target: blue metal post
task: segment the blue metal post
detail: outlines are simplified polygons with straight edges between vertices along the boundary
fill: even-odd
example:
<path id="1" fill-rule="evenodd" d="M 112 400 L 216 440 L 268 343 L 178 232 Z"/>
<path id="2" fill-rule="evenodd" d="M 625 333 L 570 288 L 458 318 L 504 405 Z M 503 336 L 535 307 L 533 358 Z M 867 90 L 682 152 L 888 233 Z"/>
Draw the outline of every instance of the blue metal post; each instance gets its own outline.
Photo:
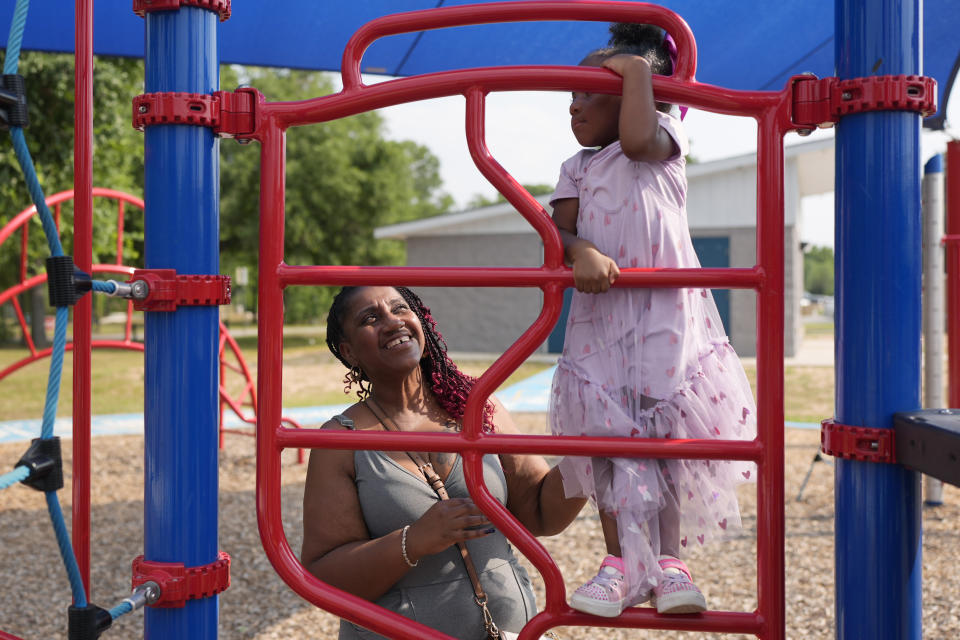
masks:
<path id="1" fill-rule="evenodd" d="M 892 413 L 920 407 L 921 250 L 920 115 L 907 112 L 875 112 L 844 116 L 838 124 L 836 139 L 836 363 L 836 421 L 846 425 L 892 428 Z M 837 460 L 835 477 L 836 541 L 836 637 L 840 640 L 869 638 L 873 640 L 920 639 L 921 549 L 920 474 L 883 463 Z M 920 70 L 920 26 L 923 20 L 920 0 L 836 0 L 836 74 L 842 79 L 885 74 L 917 74 Z"/>
<path id="2" fill-rule="evenodd" d="M 217 559 L 218 487 L 217 462 L 218 334 L 218 308 L 210 306 L 182 307 L 173 312 L 148 312 L 145 319 L 145 455 L 144 540 L 146 561 L 181 562 L 187 567 L 209 564 Z M 174 268 L 180 274 L 219 274 L 219 162 L 217 141 L 210 128 L 184 125 L 156 125 L 145 128 L 145 246 L 146 268 Z M 216 13 L 203 9 L 184 7 L 179 10 L 146 13 L 145 92 L 211 93 L 219 88 Z M 145 638 L 216 639 L 219 601 L 214 597 L 189 601 L 184 608 L 148 608 L 145 613 Z"/>

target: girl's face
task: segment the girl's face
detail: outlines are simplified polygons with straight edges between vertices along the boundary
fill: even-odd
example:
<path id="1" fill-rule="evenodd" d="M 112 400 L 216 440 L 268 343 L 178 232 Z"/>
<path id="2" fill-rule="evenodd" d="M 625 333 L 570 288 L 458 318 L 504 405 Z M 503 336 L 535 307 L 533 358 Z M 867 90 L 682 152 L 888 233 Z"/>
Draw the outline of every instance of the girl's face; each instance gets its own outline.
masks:
<path id="1" fill-rule="evenodd" d="M 585 147 L 604 147 L 619 139 L 619 118 L 621 97 L 616 95 L 573 92 L 569 111 L 571 115 L 571 128 L 578 142 Z M 599 66 L 604 58 L 594 55 L 586 58 L 581 62 L 581 66 Z"/>
<path id="2" fill-rule="evenodd" d="M 422 328 L 418 318 L 405 299 L 392 287 L 364 287 L 357 290 L 350 300 L 343 316 L 342 323 L 345 340 L 340 346 L 341 352 L 352 365 L 361 367 L 370 379 L 380 374 L 393 372 L 401 377 L 408 374 L 419 366 L 425 340 Z"/>

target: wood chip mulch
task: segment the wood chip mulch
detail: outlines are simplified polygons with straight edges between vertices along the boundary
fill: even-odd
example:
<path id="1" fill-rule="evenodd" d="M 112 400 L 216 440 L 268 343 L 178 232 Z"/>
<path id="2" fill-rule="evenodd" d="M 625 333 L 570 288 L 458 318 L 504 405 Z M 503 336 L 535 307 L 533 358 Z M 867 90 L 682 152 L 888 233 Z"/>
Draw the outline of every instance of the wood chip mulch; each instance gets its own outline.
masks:
<path id="1" fill-rule="evenodd" d="M 304 601 L 280 580 L 263 552 L 256 527 L 254 440 L 231 434 L 220 454 L 220 548 L 232 555 L 231 586 L 220 598 L 219 637 L 224 640 L 335 639 L 338 619 Z M 811 464 L 820 444 L 817 431 L 788 429 L 786 435 L 786 583 L 787 639 L 804 640 L 834 638 L 834 503 L 831 458 Z M 71 596 L 42 493 L 17 485 L 0 492 L 0 629 L 26 640 L 66 638 L 66 611 Z M 91 602 L 109 609 L 129 594 L 132 559 L 143 552 L 143 438 L 138 436 L 97 436 L 93 442 L 92 479 Z M 923 510 L 923 636 L 930 639 L 960 638 L 960 576 L 954 561 L 960 550 L 960 489 L 944 486 L 944 505 Z M 756 493 L 750 486 L 741 493 L 745 528 L 731 539 L 692 554 L 689 564 L 712 609 L 751 612 L 756 606 Z M 568 593 L 592 575 L 603 553 L 597 516 L 588 506 L 566 533 L 542 541 L 563 572 Z M 293 451 L 284 452 L 283 522 L 292 550 L 299 551 L 301 502 L 305 465 L 297 465 Z M 743 637 L 632 629 L 566 627 L 557 630 L 563 639 L 733 638 Z M 143 638 L 143 615 L 139 612 L 119 618 L 101 638 Z M 26 449 L 26 443 L 0 444 L 0 469 L 10 470 Z M 64 440 L 66 488 L 59 496 L 70 525 L 70 440 Z M 524 431 L 543 433 L 544 414 L 519 414 L 516 421 Z M 542 598 L 542 582 L 528 562 L 528 567 Z M 797 495 L 808 470 L 811 475 L 799 501 Z"/>

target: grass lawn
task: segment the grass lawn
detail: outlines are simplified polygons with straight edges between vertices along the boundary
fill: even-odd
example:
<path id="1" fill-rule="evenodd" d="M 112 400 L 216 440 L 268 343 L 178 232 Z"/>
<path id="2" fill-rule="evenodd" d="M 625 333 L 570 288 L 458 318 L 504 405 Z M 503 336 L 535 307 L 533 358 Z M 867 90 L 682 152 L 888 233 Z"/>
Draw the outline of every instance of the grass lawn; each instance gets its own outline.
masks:
<path id="1" fill-rule="evenodd" d="M 344 369 L 327 350 L 321 330 L 314 332 L 303 328 L 285 339 L 283 389 L 283 406 L 291 407 L 339 404 L 348 401 L 343 392 Z M 143 353 L 123 350 L 95 350 L 92 356 L 93 414 L 131 413 L 143 411 Z M 833 368 L 818 366 L 790 366 L 785 369 L 785 415 L 787 421 L 816 423 L 833 415 L 834 381 Z M 50 359 L 44 359 L 21 369 L 0 382 L 0 420 L 35 419 L 42 416 Z M 72 403 L 72 354 L 67 352 L 64 363 L 58 415 L 69 416 Z M 236 338 L 252 375 L 256 376 L 256 337 L 244 335 Z M 547 363 L 527 362 L 508 378 L 501 388 L 514 384 L 549 367 Z M 24 357 L 28 354 L 23 348 L 1 348 L 0 353 L 0 369 Z M 466 373 L 479 376 L 492 364 L 492 360 L 469 360 L 458 363 Z M 239 375 L 228 371 L 224 384 L 236 397 L 243 391 L 243 382 Z M 755 366 L 746 365 L 747 374 L 755 390 Z"/>

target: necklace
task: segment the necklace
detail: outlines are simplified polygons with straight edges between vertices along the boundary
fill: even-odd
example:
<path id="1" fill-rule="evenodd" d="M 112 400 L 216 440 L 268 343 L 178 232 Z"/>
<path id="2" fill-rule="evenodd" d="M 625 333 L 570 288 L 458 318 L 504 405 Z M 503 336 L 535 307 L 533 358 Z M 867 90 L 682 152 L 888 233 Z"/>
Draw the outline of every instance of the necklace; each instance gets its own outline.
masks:
<path id="1" fill-rule="evenodd" d="M 363 403 L 377 419 L 386 431 L 393 430 L 399 432 L 403 431 L 396 422 L 373 397 L 369 396 Z M 408 451 L 403 451 L 407 456 L 421 472 L 429 485 L 431 481 L 431 476 L 436 474 L 428 453 L 426 461 L 421 453 L 412 453 Z M 433 454 L 439 466 L 448 467 L 447 476 L 455 458 L 455 454 L 443 452 Z M 459 428 L 459 423 L 450 419 L 447 424 L 453 423 Z M 392 424 L 392 429 L 388 426 L 388 422 Z"/>

